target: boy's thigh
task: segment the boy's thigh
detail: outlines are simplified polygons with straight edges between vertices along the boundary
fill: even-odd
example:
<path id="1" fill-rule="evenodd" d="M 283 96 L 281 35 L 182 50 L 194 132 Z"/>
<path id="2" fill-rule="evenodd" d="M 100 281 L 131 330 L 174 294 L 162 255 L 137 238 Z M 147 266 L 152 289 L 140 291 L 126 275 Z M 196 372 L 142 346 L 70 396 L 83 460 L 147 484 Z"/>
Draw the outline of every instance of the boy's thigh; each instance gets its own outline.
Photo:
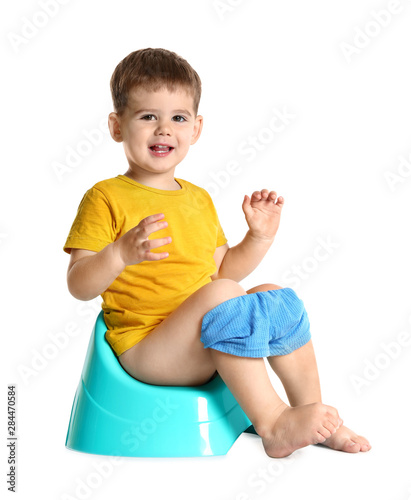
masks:
<path id="1" fill-rule="evenodd" d="M 215 367 L 209 349 L 205 349 L 200 339 L 202 319 L 207 312 L 226 300 L 246 294 L 245 290 L 235 281 L 224 279 L 209 282 L 189 297 L 158 326 L 140 342 L 128 350 L 119 357 L 120 362 L 126 371 L 135 378 L 144 382 L 157 385 L 200 385 L 207 382 L 215 372 Z"/>

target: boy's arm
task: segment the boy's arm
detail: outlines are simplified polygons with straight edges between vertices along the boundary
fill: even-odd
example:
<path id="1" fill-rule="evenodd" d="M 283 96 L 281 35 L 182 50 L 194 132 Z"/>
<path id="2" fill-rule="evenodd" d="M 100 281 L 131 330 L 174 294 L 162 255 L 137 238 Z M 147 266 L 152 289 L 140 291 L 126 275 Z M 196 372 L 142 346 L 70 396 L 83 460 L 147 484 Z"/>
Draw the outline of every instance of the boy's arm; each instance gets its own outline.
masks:
<path id="1" fill-rule="evenodd" d="M 81 249 L 71 249 L 70 260 L 67 275 L 67 282 L 70 293 L 77 299 L 86 301 L 94 298 L 103 293 L 125 268 L 114 248 L 113 244 L 110 244 L 98 253 L 92 251 Z"/>
<path id="2" fill-rule="evenodd" d="M 69 291 L 76 298 L 80 300 L 90 300 L 103 293 L 128 265 L 134 265 L 146 260 L 150 261 L 161 260 L 168 257 L 168 252 L 151 252 L 151 250 L 171 243 L 171 237 L 152 239 L 147 238 L 153 233 L 167 227 L 167 222 L 162 220 L 165 214 L 155 214 L 145 218 L 135 227 L 131 229 L 116 241 L 109 244 L 98 253 L 83 249 L 71 249 L 71 258 L 68 269 L 67 280 Z"/>
<path id="3" fill-rule="evenodd" d="M 244 212 L 249 229 L 244 238 L 239 244 L 231 248 L 227 244 L 217 248 L 214 257 L 216 262 L 217 270 L 212 279 L 220 279 L 227 278 L 239 282 L 251 273 L 258 265 L 266 254 L 273 242 L 279 226 L 281 211 L 284 204 L 284 200 L 282 196 L 276 200 L 277 196 L 274 191 L 268 192 L 267 188 L 262 190 L 254 192 L 251 198 L 245 196 L 242 207 Z"/>
<path id="4" fill-rule="evenodd" d="M 229 248 L 228 244 L 222 246 L 217 248 L 214 257 L 217 267 L 216 273 L 211 277 L 213 280 L 227 278 L 239 282 L 250 274 L 259 264 L 269 249 L 273 241 L 260 241 L 254 238 L 249 230 L 242 241 L 234 247 Z"/>

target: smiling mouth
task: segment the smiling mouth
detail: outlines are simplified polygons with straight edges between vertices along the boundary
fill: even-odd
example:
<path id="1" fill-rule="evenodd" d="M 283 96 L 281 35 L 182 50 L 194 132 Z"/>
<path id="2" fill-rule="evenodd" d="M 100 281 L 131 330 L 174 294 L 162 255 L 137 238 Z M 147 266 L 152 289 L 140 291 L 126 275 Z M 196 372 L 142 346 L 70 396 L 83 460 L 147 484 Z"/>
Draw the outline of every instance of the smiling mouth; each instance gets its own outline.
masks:
<path id="1" fill-rule="evenodd" d="M 154 152 L 162 153 L 166 153 L 169 152 L 174 149 L 173 147 L 166 145 L 155 144 L 148 149 L 150 149 Z"/>

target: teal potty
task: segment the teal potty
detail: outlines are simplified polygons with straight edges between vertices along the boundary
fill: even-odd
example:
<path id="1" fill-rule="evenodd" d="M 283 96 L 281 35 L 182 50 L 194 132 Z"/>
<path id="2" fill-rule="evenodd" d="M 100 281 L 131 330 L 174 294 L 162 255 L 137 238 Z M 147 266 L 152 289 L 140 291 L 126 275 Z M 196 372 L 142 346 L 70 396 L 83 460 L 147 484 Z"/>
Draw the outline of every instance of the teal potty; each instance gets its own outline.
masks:
<path id="1" fill-rule="evenodd" d="M 91 337 L 80 382 L 75 395 L 67 434 L 66 447 L 72 450 L 101 455 L 140 457 L 186 457 L 222 455 L 226 454 L 240 434 L 245 431 L 255 432 L 249 420 L 219 375 L 204 385 L 195 387 L 157 386 L 143 383 L 130 376 L 122 367 L 105 338 L 106 326 L 101 312 L 96 321 Z"/>

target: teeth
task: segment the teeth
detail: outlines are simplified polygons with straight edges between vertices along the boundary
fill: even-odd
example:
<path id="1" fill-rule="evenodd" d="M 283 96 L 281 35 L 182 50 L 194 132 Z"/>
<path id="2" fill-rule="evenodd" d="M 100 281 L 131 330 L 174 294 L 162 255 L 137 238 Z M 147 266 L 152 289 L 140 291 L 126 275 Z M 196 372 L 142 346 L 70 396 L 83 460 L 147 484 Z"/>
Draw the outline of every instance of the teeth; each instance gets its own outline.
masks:
<path id="1" fill-rule="evenodd" d="M 152 146 L 158 149 L 162 149 L 167 150 L 169 149 L 169 146 L 161 145 L 154 145 L 156 146 Z"/>

